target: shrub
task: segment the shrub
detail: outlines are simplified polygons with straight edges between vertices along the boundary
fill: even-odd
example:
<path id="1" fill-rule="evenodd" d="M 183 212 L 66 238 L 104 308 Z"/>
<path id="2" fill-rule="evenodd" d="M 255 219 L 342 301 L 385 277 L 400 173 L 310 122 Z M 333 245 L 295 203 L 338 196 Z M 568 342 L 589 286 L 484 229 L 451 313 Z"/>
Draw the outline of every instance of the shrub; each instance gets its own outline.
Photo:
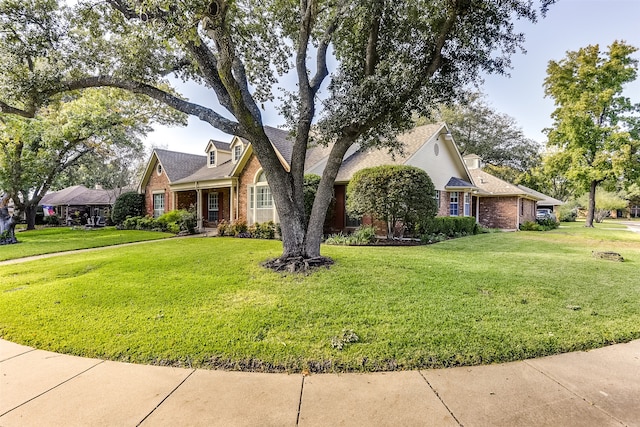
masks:
<path id="1" fill-rule="evenodd" d="M 195 234 L 195 230 L 197 222 L 196 217 L 196 212 L 192 209 L 188 210 L 182 209 L 168 212 L 162 215 L 157 219 L 157 223 L 161 226 L 162 230 L 177 234 L 181 232 L 185 232 L 191 234 Z"/>
<path id="2" fill-rule="evenodd" d="M 234 220 L 230 225 L 229 235 L 236 236 L 237 236 L 242 233 L 247 233 L 248 231 L 248 227 L 246 221 L 240 220 Z"/>
<path id="3" fill-rule="evenodd" d="M 346 235 L 341 232 L 339 233 L 330 235 L 325 241 L 325 244 L 332 245 L 350 245 L 350 236 Z"/>
<path id="4" fill-rule="evenodd" d="M 43 224 L 48 225 L 59 225 L 59 218 L 55 213 L 54 215 L 44 216 L 43 219 Z"/>
<path id="5" fill-rule="evenodd" d="M 360 226 L 351 234 L 347 235 L 340 233 L 331 235 L 325 240 L 325 244 L 334 245 L 350 245 L 354 246 L 361 245 L 367 245 L 372 243 L 376 240 L 375 229 L 373 226 Z"/>
<path id="6" fill-rule="evenodd" d="M 230 235 L 231 231 L 230 229 L 230 225 L 226 220 L 222 220 L 218 223 L 217 228 L 217 230 L 218 236 L 222 237 Z"/>
<path id="7" fill-rule="evenodd" d="M 275 224 L 274 224 L 272 220 L 261 224 L 256 222 L 251 228 L 250 233 L 254 238 L 265 239 L 274 239 L 276 230 Z"/>
<path id="8" fill-rule="evenodd" d="M 374 242 L 376 239 L 375 227 L 371 226 L 362 225 L 355 230 L 350 236 L 351 243 L 349 244 L 356 245 L 366 245 Z"/>
<path id="9" fill-rule="evenodd" d="M 430 236 L 440 235 L 441 234 L 449 238 L 458 237 L 465 235 L 470 235 L 477 234 L 479 231 L 478 226 L 474 217 L 436 217 L 422 222 L 418 224 L 417 229 L 418 234 L 427 238 Z M 420 240 L 425 240 L 422 236 Z"/>
<path id="10" fill-rule="evenodd" d="M 114 204 L 111 216 L 111 219 L 114 224 L 121 224 L 128 217 L 142 217 L 145 213 L 145 202 L 144 195 L 133 192 L 127 192 L 120 195 L 116 200 Z"/>
<path id="11" fill-rule="evenodd" d="M 351 217 L 367 215 L 386 222 L 388 229 L 388 238 L 394 237 L 395 225 L 400 221 L 413 230 L 413 224 L 427 221 L 435 216 L 437 211 L 434 186 L 428 174 L 418 167 L 390 165 L 363 169 L 355 173 L 347 188 L 347 212 Z"/>
<path id="12" fill-rule="evenodd" d="M 554 220 L 556 219 L 549 218 L 545 219 L 541 219 L 536 221 L 527 221 L 519 226 L 520 231 L 547 231 L 558 228 L 558 223 Z"/>
<path id="13" fill-rule="evenodd" d="M 522 231 L 542 231 L 542 227 L 537 222 L 533 221 L 527 221 L 521 224 L 520 223 L 519 229 Z"/>

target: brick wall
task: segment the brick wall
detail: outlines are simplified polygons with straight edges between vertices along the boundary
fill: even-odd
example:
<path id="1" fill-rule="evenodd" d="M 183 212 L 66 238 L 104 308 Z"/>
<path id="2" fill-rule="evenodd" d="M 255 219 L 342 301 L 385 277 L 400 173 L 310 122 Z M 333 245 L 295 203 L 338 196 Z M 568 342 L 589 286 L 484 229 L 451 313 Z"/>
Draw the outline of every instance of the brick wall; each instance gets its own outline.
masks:
<path id="1" fill-rule="evenodd" d="M 436 216 L 449 216 L 449 192 L 445 191 L 440 191 L 440 194 L 438 210 Z"/>
<path id="2" fill-rule="evenodd" d="M 511 229 L 519 228 L 516 222 L 520 205 L 518 202 L 518 197 L 481 197 L 479 203 L 479 222 L 482 226 L 490 228 Z"/>
<path id="3" fill-rule="evenodd" d="M 177 192 L 177 209 L 189 209 L 191 205 L 196 206 L 197 202 L 197 195 L 196 191 L 183 191 L 181 192 Z"/>
<path id="4" fill-rule="evenodd" d="M 164 189 L 165 197 L 165 212 L 173 210 L 173 199 L 172 194 L 169 188 L 169 180 L 164 170 L 159 176 L 157 173 L 157 160 L 155 160 L 150 178 L 145 187 L 145 206 L 147 215 L 153 216 L 153 193 Z"/>
<path id="5" fill-rule="evenodd" d="M 248 185 L 254 184 L 254 180 L 257 173 L 261 166 L 255 154 L 252 154 L 249 160 L 245 166 L 239 177 L 238 211 L 238 219 L 240 220 L 247 221 L 247 195 L 248 191 L 247 189 Z"/>
<path id="6" fill-rule="evenodd" d="M 521 224 L 525 222 L 529 221 L 536 222 L 536 202 L 531 200 L 525 199 L 521 199 L 522 210 L 521 211 L 520 222 Z"/>

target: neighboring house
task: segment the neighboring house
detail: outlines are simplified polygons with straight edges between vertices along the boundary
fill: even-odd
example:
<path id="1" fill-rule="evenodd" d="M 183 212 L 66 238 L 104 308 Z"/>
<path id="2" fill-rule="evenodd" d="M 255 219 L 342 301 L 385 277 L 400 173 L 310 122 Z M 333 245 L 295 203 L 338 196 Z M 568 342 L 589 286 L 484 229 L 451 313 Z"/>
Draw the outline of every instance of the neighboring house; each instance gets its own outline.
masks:
<path id="1" fill-rule="evenodd" d="M 496 177 L 482 170 L 480 157 L 476 155 L 466 155 L 464 159 L 474 183 L 479 188 L 473 209 L 473 214 L 479 224 L 485 227 L 512 230 L 517 230 L 522 223 L 536 220 L 537 202 L 543 200 L 542 193 L 539 197 L 530 190 L 526 190 Z"/>
<path id="2" fill-rule="evenodd" d="M 84 218 L 83 223 L 91 220 L 96 221 L 98 217 L 104 220 L 110 217 L 111 209 L 117 197 L 123 190 L 108 190 L 102 189 L 98 184 L 93 190 L 81 185 L 76 185 L 57 191 L 46 194 L 41 200 L 39 204 L 43 209 L 46 215 L 56 214 L 63 222 L 67 219 L 78 220 Z"/>
<path id="3" fill-rule="evenodd" d="M 548 209 L 552 212 L 556 214 L 557 218 L 557 212 L 560 206 L 564 204 L 564 202 L 560 200 L 556 199 L 545 194 L 529 188 L 523 185 L 518 185 L 518 187 L 527 192 L 536 196 L 540 197 L 540 199 L 537 203 L 537 209 Z"/>
<path id="4" fill-rule="evenodd" d="M 335 182 L 335 209 L 328 215 L 327 232 L 347 231 L 358 226 L 361 222 L 346 216 L 346 187 L 354 173 L 364 168 L 385 165 L 408 165 L 418 167 L 426 171 L 434 183 L 438 208 L 438 216 L 475 216 L 478 223 L 486 227 L 517 230 L 520 224 L 536 219 L 536 203 L 545 199 L 544 195 L 512 185 L 482 171 L 479 156 L 462 158 L 445 123 L 418 127 L 397 137 L 403 146 L 402 153 L 391 153 L 386 149 L 360 149 L 357 145 L 347 151 Z M 268 221 L 279 222 L 269 185 L 249 142 L 234 136 L 230 143 L 210 140 L 205 149 L 205 155 L 196 155 L 157 149 L 152 153 L 138 190 L 145 195 L 147 213 L 155 217 L 172 210 L 196 208 L 199 228 L 215 226 L 220 220 L 244 220 L 249 224 Z M 291 157 L 292 143 L 287 131 L 265 126 L 265 131 L 284 167 L 288 168 Z M 322 175 L 328 160 L 330 147 L 310 146 L 306 153 L 305 174 Z"/>

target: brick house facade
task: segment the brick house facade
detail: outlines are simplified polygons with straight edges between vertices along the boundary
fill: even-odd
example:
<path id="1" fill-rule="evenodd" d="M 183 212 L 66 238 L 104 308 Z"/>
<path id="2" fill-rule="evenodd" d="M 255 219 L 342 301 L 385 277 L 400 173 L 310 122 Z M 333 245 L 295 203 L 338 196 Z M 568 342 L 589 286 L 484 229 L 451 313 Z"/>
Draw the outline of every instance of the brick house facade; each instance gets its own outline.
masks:
<path id="1" fill-rule="evenodd" d="M 536 197 L 465 163 L 445 124 L 420 126 L 397 137 L 404 146 L 404 152 L 392 155 L 385 150 L 359 150 L 357 146 L 346 153 L 334 187 L 335 202 L 327 217 L 326 228 L 330 232 L 354 230 L 360 222 L 367 223 L 371 220 L 366 218 L 355 222 L 346 215 L 346 186 L 355 172 L 367 167 L 398 164 L 420 167 L 429 174 L 437 191 L 438 205 L 437 216 L 475 216 L 478 223 L 490 228 L 517 229 L 522 222 L 535 219 Z M 230 143 L 210 140 L 203 156 L 160 150 L 155 150 L 146 168 L 139 190 L 145 194 L 146 210 L 149 215 L 158 215 L 159 210 L 154 208 L 154 195 L 162 194 L 164 198 L 164 211 L 196 207 L 199 227 L 212 227 L 222 220 L 232 221 L 239 220 L 249 223 L 278 220 L 272 196 L 259 162 L 247 141 L 234 137 Z M 265 127 L 265 131 L 284 167 L 288 167 L 291 156 L 291 141 L 286 131 Z M 321 175 L 327 162 L 329 150 L 325 147 L 315 146 L 307 149 L 306 173 Z M 387 227 L 376 222 L 382 230 Z"/>

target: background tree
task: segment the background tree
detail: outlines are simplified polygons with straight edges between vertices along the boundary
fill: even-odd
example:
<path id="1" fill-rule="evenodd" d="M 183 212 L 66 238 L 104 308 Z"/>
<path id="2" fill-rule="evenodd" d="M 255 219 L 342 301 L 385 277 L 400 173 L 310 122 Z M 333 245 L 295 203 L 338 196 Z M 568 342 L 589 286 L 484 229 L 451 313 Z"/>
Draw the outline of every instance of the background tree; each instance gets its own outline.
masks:
<path id="1" fill-rule="evenodd" d="M 560 61 L 550 61 L 544 85 L 546 95 L 553 98 L 557 107 L 552 114 L 554 121 L 553 127 L 547 130 L 550 146 L 559 148 L 570 161 L 564 161 L 566 177 L 584 190 L 590 192 L 585 226 L 592 227 L 596 208 L 596 188 L 606 181 L 631 180 L 640 173 L 640 130 L 637 113 L 640 107 L 622 95 L 624 85 L 635 80 L 637 73 L 637 61 L 630 56 L 638 49 L 617 40 L 609 46 L 608 52 L 601 53 L 598 45 L 591 46 L 568 52 L 566 58 Z"/>
<path id="2" fill-rule="evenodd" d="M 601 223 L 605 218 L 609 217 L 612 211 L 624 209 L 628 206 L 628 201 L 626 200 L 616 192 L 606 191 L 598 191 L 596 194 L 594 220 L 597 223 Z M 590 201 L 588 192 L 583 195 L 577 201 L 579 205 L 584 208 L 588 206 Z"/>
<path id="3" fill-rule="evenodd" d="M 26 213 L 27 229 L 33 229 L 35 225 L 36 209 L 40 201 L 58 177 L 68 169 L 79 164 L 85 156 L 95 155 L 99 156 L 115 147 L 138 147 L 141 143 L 138 137 L 147 133 L 149 121 L 162 113 L 132 108 L 136 105 L 145 105 L 146 100 L 116 89 L 104 90 L 91 89 L 80 93 L 70 93 L 38 110 L 36 117 L 31 119 L 7 115 L 0 116 L 0 185 L 14 201 L 17 211 Z"/>
<path id="4" fill-rule="evenodd" d="M 541 164 L 533 168 L 520 176 L 517 183 L 521 184 L 562 201 L 566 201 L 576 196 L 576 191 L 579 194 L 583 191 L 576 188 L 571 181 L 567 179 L 566 173 L 572 158 L 564 151 L 558 152 L 548 152 L 541 155 Z"/>
<path id="5" fill-rule="evenodd" d="M 387 222 L 387 235 L 389 239 L 393 238 L 397 224 L 401 222 L 406 229 L 413 229 L 413 225 L 424 222 L 436 216 L 437 210 L 435 195 L 435 188 L 428 174 L 420 168 L 409 166 L 380 166 L 363 169 L 355 173 L 347 188 L 347 213 L 352 217 L 361 217 L 366 214 L 376 220 L 381 220 Z"/>
<path id="6" fill-rule="evenodd" d="M 475 154 L 481 157 L 489 172 L 510 182 L 515 182 L 521 174 L 540 164 L 540 153 L 541 145 L 537 142 L 526 137 L 514 118 L 505 114 L 495 111 L 485 100 L 484 96 L 480 93 L 472 93 L 462 102 L 451 105 L 440 105 L 433 114 L 435 121 L 446 122 L 462 155 Z"/>
<path id="7" fill-rule="evenodd" d="M 73 14 L 55 5 L 55 1 L 30 0 L 17 4 L 4 0 L 4 11 L 13 33 L 35 33 L 46 42 L 29 44 L 30 53 L 47 69 L 46 78 L 40 78 L 35 67 L 15 58 L 24 54 L 14 45 L 25 45 L 6 38 L 11 46 L 7 78 L 0 93 L 0 109 L 10 113 L 29 116 L 53 93 L 98 86 L 118 87 L 147 95 L 186 114 L 193 115 L 223 131 L 249 140 L 267 176 L 282 226 L 283 252 L 281 261 L 319 257 L 324 220 L 332 195 L 335 178 L 344 156 L 350 146 L 399 148 L 394 135 L 411 127 L 411 114 L 439 102 L 455 99 L 462 89 L 479 78 L 480 72 L 503 73 L 509 65 L 509 55 L 522 45 L 523 35 L 514 31 L 513 21 L 520 19 L 537 20 L 537 13 L 530 1 L 456 0 L 437 2 L 423 0 L 401 1 L 349 1 L 307 0 L 288 2 L 281 0 L 187 0 L 176 3 L 130 0 L 82 1 Z M 318 143 L 333 144 L 307 224 L 304 211 L 304 163 L 312 122 L 317 118 Z M 263 129 L 262 104 L 278 97 L 282 99 L 282 111 L 289 123 L 294 141 L 290 168 L 283 167 Z M 171 73 L 198 82 L 212 91 L 217 102 L 206 106 L 184 100 L 166 86 L 165 76 Z M 294 69 L 298 87 L 290 91 L 278 91 L 278 76 Z M 338 60 L 322 104 L 317 95 L 329 74 L 329 51 Z M 543 10 L 554 0 L 541 0 Z M 40 25 L 21 25 L 25 21 L 38 21 Z"/>

